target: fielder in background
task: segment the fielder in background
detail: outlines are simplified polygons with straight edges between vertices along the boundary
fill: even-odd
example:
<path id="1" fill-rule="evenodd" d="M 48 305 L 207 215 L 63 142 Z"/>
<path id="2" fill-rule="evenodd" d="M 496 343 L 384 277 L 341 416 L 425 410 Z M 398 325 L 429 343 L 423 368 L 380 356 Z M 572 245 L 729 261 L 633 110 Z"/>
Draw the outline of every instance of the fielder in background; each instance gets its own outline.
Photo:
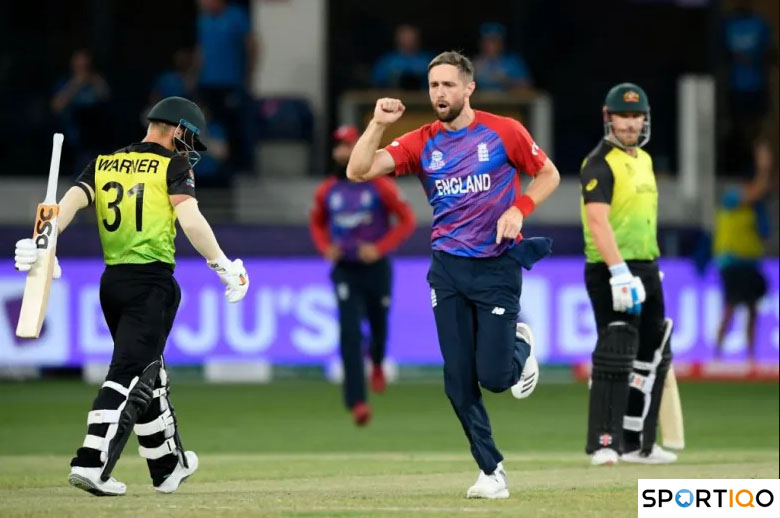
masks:
<path id="1" fill-rule="evenodd" d="M 405 108 L 400 99 L 378 99 L 371 122 L 354 147 L 346 172 L 352 181 L 367 181 L 390 174 L 417 174 L 433 208 L 432 262 L 428 277 L 439 342 L 444 361 L 444 384 L 446 393 L 459 420 L 481 472 L 466 494 L 467 498 L 507 498 L 509 493 L 503 457 L 496 447 L 479 386 L 496 393 L 510 389 L 517 399 L 528 397 L 535 389 L 540 369 L 533 353 L 533 338 L 529 326 L 517 323 L 522 280 L 521 265 L 527 268 L 551 251 L 549 238 L 523 239 L 520 232 L 525 218 L 556 189 L 560 179 L 557 169 L 519 121 L 470 108 L 470 97 L 476 87 L 472 62 L 458 52 L 443 52 L 428 64 L 429 98 L 438 120 L 399 137 L 383 149 L 377 149 L 385 130 L 403 115 Z M 521 193 L 521 172 L 533 178 L 525 193 Z"/>
<path id="2" fill-rule="evenodd" d="M 226 286 L 225 294 L 229 302 L 237 302 L 245 296 L 250 281 L 241 260 L 229 261 L 221 250 L 209 225 L 198 209 L 193 169 L 205 147 L 200 140 L 206 122 L 201 110 L 189 100 L 171 96 L 154 105 L 148 116 L 149 125 L 144 139 L 112 153 L 99 156 L 89 164 L 59 203 L 59 231 L 63 232 L 78 211 L 94 202 L 106 268 L 100 282 L 100 303 L 115 345 L 109 371 L 88 415 L 86 438 L 71 462 L 70 484 L 98 496 L 124 495 L 127 487 L 110 475 L 132 431 L 138 436 L 140 455 L 146 459 L 154 488 L 161 493 L 171 493 L 198 468 L 198 458 L 194 452 L 183 450 L 174 409 L 168 396 L 169 385 L 162 354 L 180 302 L 180 289 L 174 277 L 174 240 L 176 219 L 196 250 L 204 257 Z M 31 239 L 23 239 L 16 246 L 16 269 L 28 271 L 38 258 Z"/>
<path id="3" fill-rule="evenodd" d="M 363 358 L 361 325 L 365 316 L 370 327 L 369 353 L 372 365 L 370 378 L 372 391 L 379 393 L 384 392 L 386 381 L 382 366 L 385 355 L 391 294 L 392 275 L 390 259 L 386 255 L 396 249 L 414 230 L 415 218 L 410 206 L 402 199 L 394 182 L 386 178 L 377 178 L 363 184 L 355 184 L 347 181 L 346 170 L 350 155 L 359 135 L 357 127 L 344 125 L 334 132 L 335 143 L 332 154 L 335 165 L 334 175 L 322 182 L 316 191 L 310 222 L 310 230 L 315 246 L 322 255 L 334 265 L 331 274 L 338 302 L 340 329 L 340 348 L 344 373 L 344 397 L 346 406 L 352 413 L 355 423 L 360 426 L 367 424 L 372 416 L 367 401 Z M 392 217 L 398 220 L 392 225 Z"/>
<path id="4" fill-rule="evenodd" d="M 586 451 L 594 465 L 613 464 L 619 460 L 651 464 L 675 462 L 677 456 L 655 444 L 662 390 L 672 357 L 670 345 L 672 321 L 665 317 L 663 292 L 657 259 L 660 254 L 657 239 L 658 196 L 651 156 L 641 148 L 650 140 L 650 106 L 646 93 L 634 83 L 620 83 L 608 92 L 603 108 L 604 138 L 584 160 L 581 170 L 582 201 L 581 210 L 585 242 L 585 283 L 593 307 L 599 338 L 593 355 Z"/>
<path id="5" fill-rule="evenodd" d="M 745 305 L 748 314 L 745 336 L 748 360 L 755 361 L 755 332 L 759 301 L 767 292 L 767 283 L 762 271 L 760 261 L 765 255 L 764 242 L 770 235 L 770 224 L 766 196 L 772 182 L 774 162 L 770 143 L 764 138 L 757 138 L 753 145 L 753 178 L 742 186 L 729 188 L 724 194 L 716 216 L 714 238 L 714 254 L 720 273 L 724 299 L 724 309 L 717 335 L 716 358 L 722 357 L 725 337 L 733 318 L 735 310 L 739 305 Z"/>

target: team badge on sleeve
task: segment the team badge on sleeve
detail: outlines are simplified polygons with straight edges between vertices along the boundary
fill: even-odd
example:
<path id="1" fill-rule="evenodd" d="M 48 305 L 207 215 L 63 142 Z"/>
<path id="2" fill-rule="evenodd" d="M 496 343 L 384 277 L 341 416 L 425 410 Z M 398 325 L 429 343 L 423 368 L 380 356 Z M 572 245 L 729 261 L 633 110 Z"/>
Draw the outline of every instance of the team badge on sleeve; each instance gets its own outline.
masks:
<path id="1" fill-rule="evenodd" d="M 585 188 L 585 190 L 589 192 L 593 190 L 598 184 L 598 180 L 594 178 L 590 180 L 587 184 Z"/>

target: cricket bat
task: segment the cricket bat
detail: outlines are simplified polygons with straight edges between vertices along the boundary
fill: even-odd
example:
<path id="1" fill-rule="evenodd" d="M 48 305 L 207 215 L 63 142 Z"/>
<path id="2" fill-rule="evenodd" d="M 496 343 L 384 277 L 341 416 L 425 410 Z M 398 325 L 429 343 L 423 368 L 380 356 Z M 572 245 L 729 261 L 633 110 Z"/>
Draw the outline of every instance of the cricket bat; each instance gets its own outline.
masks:
<path id="1" fill-rule="evenodd" d="M 685 447 L 682 409 L 678 387 L 673 367 L 674 366 L 670 366 L 664 384 L 660 406 L 659 415 L 659 422 L 661 427 L 662 445 L 669 448 L 681 450 Z"/>
<path id="2" fill-rule="evenodd" d="M 21 309 L 16 331 L 17 336 L 23 338 L 37 338 L 41 330 L 47 307 L 55 260 L 57 233 L 58 206 L 56 200 L 61 151 L 64 138 L 63 134 L 55 133 L 53 137 L 53 146 L 46 195 L 44 201 L 37 206 L 36 220 L 33 232 L 33 238 L 38 251 L 41 255 L 33 266 L 28 272 L 25 284 Z"/>

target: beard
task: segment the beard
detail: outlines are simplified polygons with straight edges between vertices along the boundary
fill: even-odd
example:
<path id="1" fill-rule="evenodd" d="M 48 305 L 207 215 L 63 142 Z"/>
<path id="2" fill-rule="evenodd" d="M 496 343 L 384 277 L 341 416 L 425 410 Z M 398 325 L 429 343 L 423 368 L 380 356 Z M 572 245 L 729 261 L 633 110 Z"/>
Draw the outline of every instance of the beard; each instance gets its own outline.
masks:
<path id="1" fill-rule="evenodd" d="M 465 104 L 462 100 L 459 104 L 449 104 L 447 111 L 442 113 L 438 108 L 438 103 L 433 103 L 433 107 L 436 114 L 438 118 L 441 122 L 447 123 L 451 122 L 457 118 L 463 110 Z"/>

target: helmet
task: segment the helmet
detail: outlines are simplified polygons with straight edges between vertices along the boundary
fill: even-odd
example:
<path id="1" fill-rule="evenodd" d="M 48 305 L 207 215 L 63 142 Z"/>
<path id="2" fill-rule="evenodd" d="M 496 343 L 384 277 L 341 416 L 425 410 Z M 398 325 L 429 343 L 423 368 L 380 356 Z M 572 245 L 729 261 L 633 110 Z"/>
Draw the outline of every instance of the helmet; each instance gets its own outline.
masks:
<path id="1" fill-rule="evenodd" d="M 616 85 L 610 89 L 605 98 L 604 107 L 606 112 L 604 116 L 604 124 L 605 138 L 608 138 L 611 132 L 611 122 L 608 114 L 615 113 L 637 112 L 646 114 L 643 127 L 640 133 L 638 146 L 641 147 L 647 144 L 650 139 L 650 106 L 648 97 L 644 90 L 634 83 L 625 82 Z"/>
<path id="2" fill-rule="evenodd" d="M 184 143 L 191 142 L 195 150 L 200 151 L 206 150 L 206 146 L 199 140 L 206 128 L 206 122 L 204 114 L 198 106 L 193 102 L 185 98 L 173 96 L 163 99 L 153 106 L 147 116 L 148 121 L 159 121 L 182 127 L 185 131 Z M 191 132 L 190 139 L 185 138 L 187 131 Z"/>

